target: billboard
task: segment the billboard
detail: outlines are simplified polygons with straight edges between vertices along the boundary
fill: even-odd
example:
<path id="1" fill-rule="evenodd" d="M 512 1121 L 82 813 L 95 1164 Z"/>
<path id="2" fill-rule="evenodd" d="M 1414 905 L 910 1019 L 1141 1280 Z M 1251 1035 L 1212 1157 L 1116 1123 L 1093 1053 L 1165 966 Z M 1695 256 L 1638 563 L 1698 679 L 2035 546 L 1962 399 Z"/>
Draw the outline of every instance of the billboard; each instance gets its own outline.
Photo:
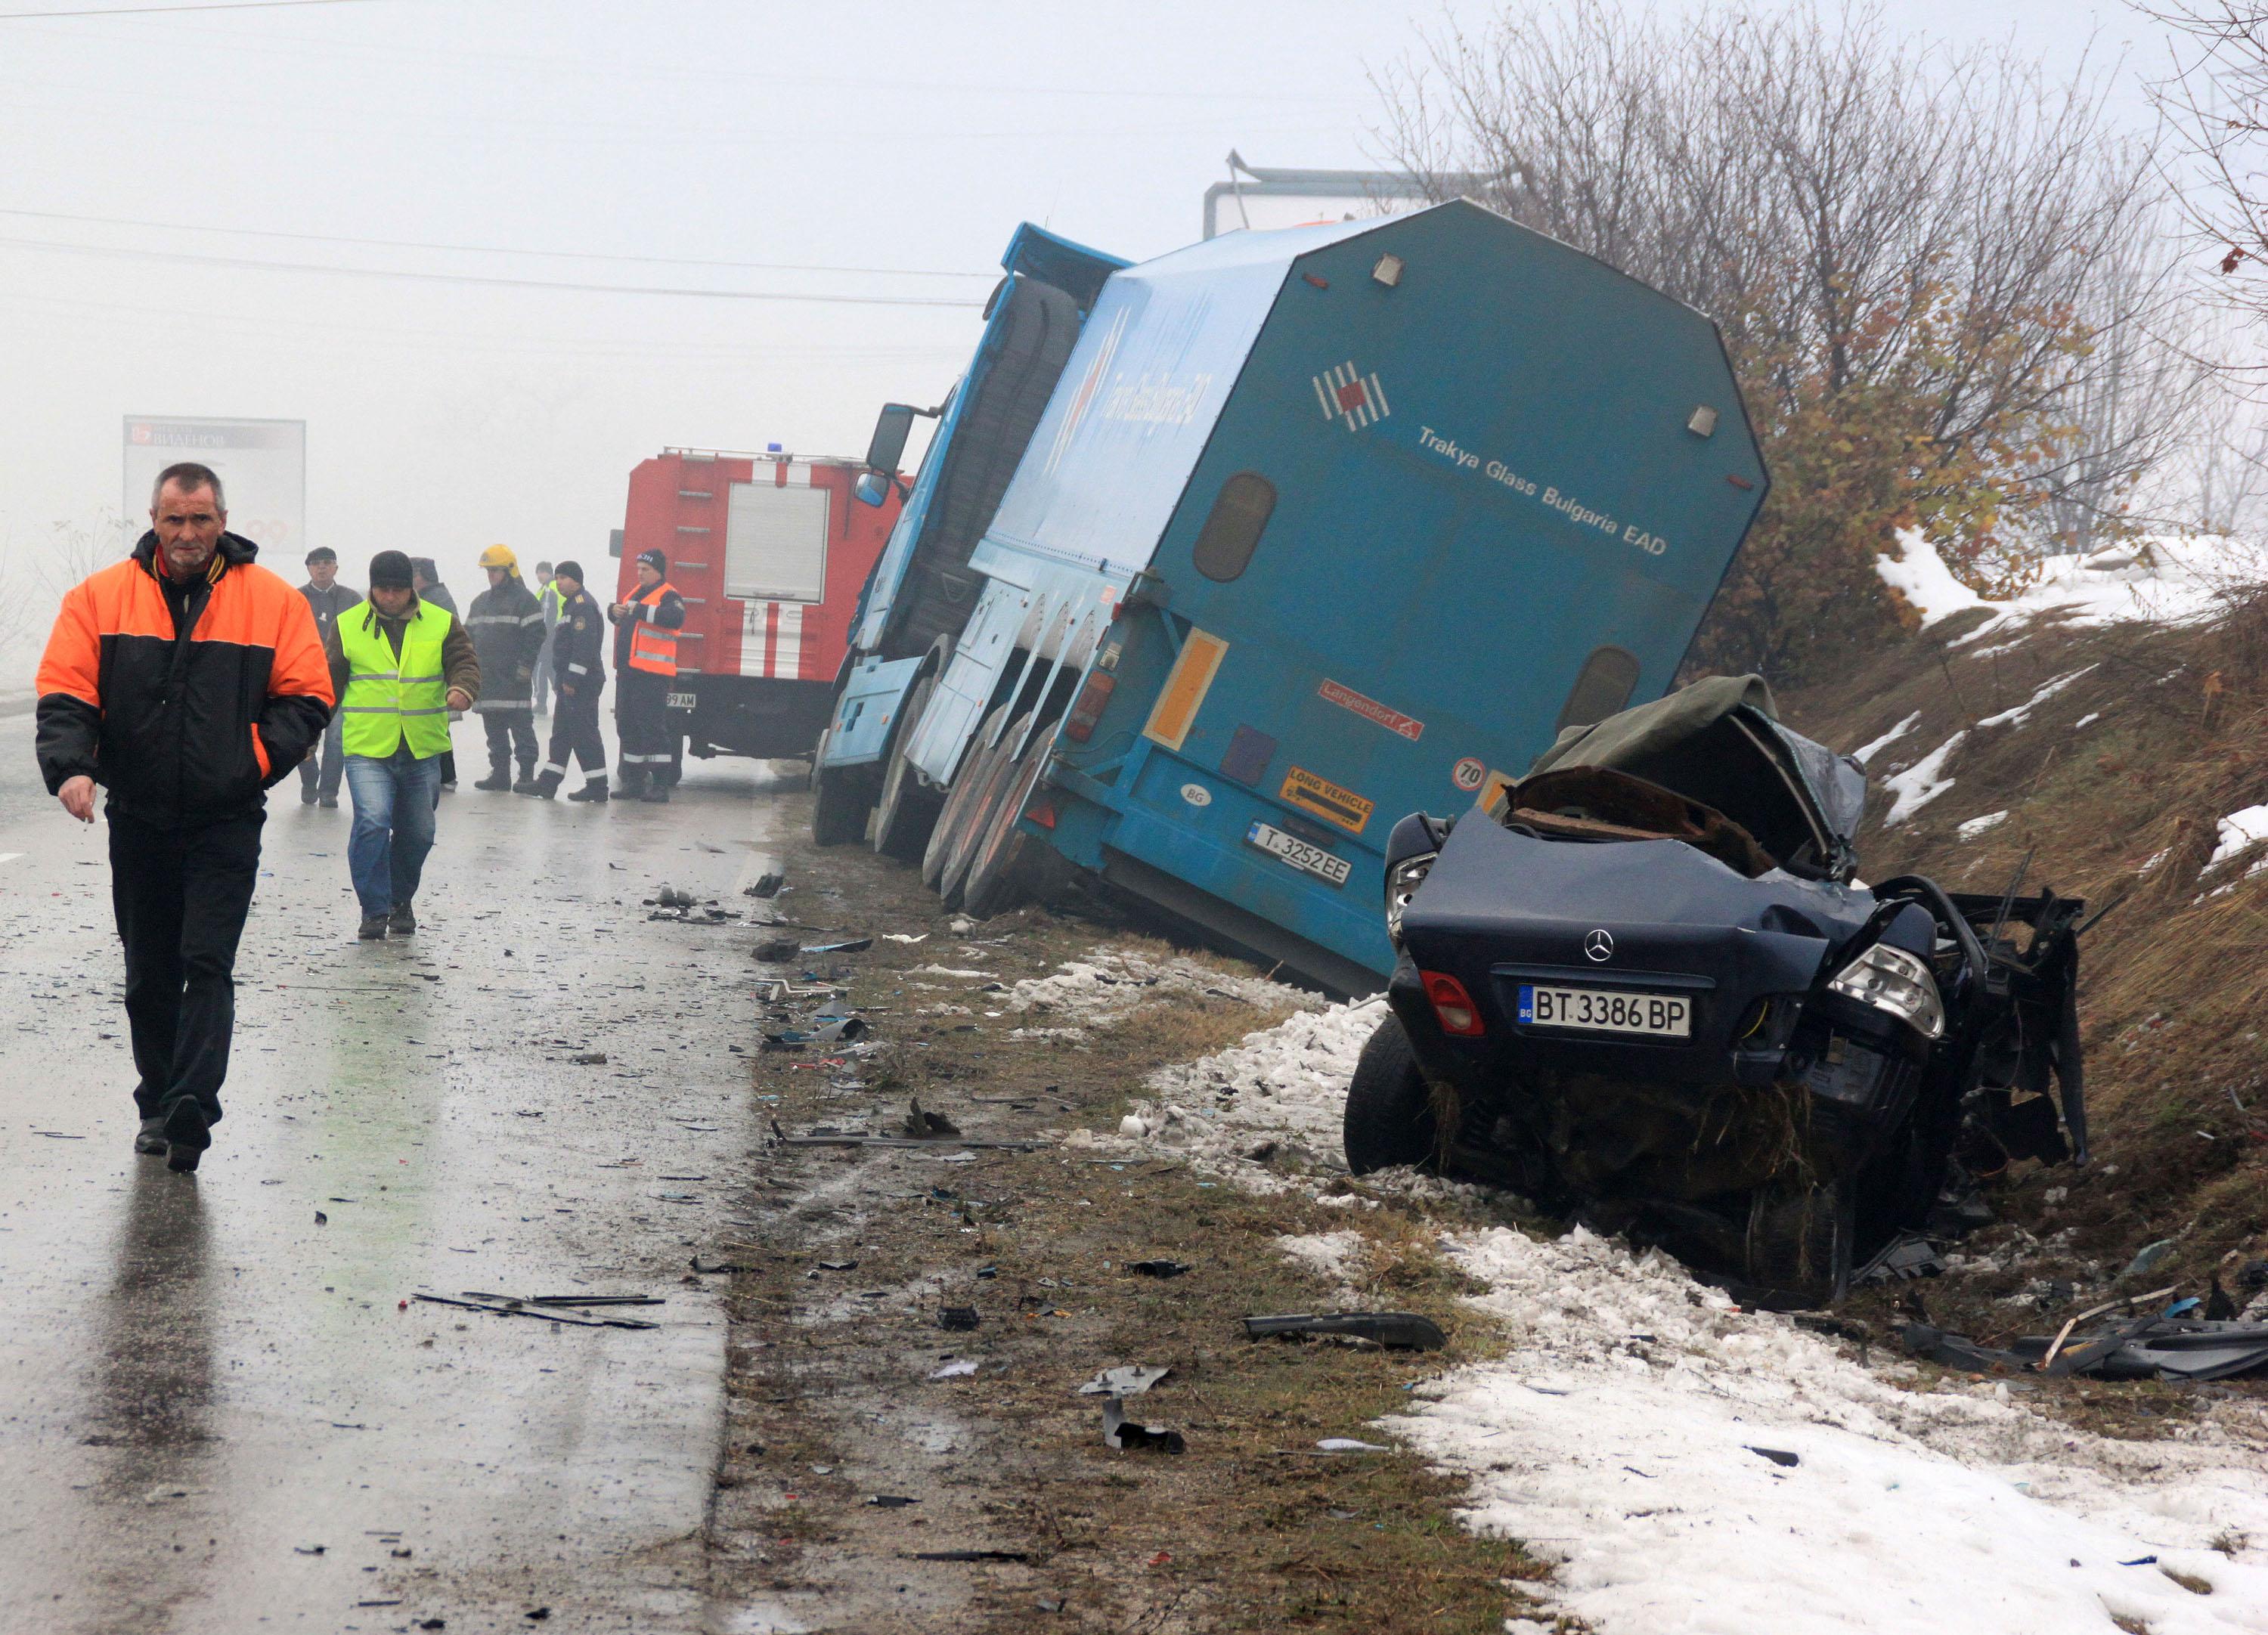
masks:
<path id="1" fill-rule="evenodd" d="M 123 424 L 123 512 L 129 544 L 147 528 L 151 490 L 158 473 L 174 462 L 195 461 L 210 467 L 223 480 L 229 530 L 261 546 L 268 565 L 297 562 L 309 547 L 305 521 L 305 421 L 128 416 Z"/>

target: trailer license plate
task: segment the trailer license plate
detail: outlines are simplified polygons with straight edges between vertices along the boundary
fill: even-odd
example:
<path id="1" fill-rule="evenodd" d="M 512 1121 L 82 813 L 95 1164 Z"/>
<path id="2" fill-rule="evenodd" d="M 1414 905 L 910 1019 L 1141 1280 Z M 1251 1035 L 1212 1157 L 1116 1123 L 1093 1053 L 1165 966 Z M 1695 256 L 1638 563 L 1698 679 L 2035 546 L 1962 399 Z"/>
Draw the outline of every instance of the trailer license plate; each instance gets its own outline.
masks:
<path id="1" fill-rule="evenodd" d="M 1690 999 L 1677 996 L 1522 984 L 1519 989 L 1518 1021 L 1527 1025 L 1684 1039 L 1690 1035 L 1691 1009 Z"/>
<path id="2" fill-rule="evenodd" d="M 666 696 L 666 708 L 690 711 L 696 707 L 696 695 L 690 692 L 671 692 Z"/>
<path id="3" fill-rule="evenodd" d="M 1265 822 L 1255 821 L 1248 829 L 1248 842 L 1300 870 L 1324 879 L 1335 887 L 1344 887 L 1351 873 L 1351 862 Z"/>

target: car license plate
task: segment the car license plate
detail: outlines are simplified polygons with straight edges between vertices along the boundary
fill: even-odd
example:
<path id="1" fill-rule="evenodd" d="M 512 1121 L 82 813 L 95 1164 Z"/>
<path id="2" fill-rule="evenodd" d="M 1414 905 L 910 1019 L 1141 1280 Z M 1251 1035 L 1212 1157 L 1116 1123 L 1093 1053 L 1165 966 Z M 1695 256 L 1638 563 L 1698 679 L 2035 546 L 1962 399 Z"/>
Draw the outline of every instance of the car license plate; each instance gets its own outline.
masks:
<path id="1" fill-rule="evenodd" d="M 696 695 L 689 692 L 671 692 L 666 695 L 666 708 L 690 711 L 696 707 Z"/>
<path id="2" fill-rule="evenodd" d="M 1525 1025 L 1683 1039 L 1690 1036 L 1691 1001 L 1681 996 L 1522 984 L 1519 989 L 1517 1020 Z"/>
<path id="3" fill-rule="evenodd" d="M 1256 821 L 1248 828 L 1247 842 L 1299 869 L 1323 879 L 1335 887 L 1344 887 L 1351 873 L 1351 862 L 1265 822 Z"/>

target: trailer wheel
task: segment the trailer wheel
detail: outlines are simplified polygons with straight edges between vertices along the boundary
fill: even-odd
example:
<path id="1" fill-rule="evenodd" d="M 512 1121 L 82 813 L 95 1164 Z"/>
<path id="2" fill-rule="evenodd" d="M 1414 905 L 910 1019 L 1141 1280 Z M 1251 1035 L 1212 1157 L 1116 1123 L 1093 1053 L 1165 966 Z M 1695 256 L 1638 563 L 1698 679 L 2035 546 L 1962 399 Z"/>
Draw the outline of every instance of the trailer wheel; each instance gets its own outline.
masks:
<path id="1" fill-rule="evenodd" d="M 1044 894 L 1050 881 L 1049 859 L 1060 857 L 1047 842 L 1023 830 L 1020 820 L 1031 799 L 1061 726 L 1059 722 L 1039 733 L 1017 762 L 984 831 L 979 836 L 962 894 L 962 909 L 975 918 L 988 919 Z"/>
<path id="2" fill-rule="evenodd" d="M 925 785 L 908 759 L 905 750 L 934 690 L 937 678 L 934 672 L 922 676 L 903 705 L 895 729 L 876 810 L 872 839 L 873 851 L 909 862 L 918 863 L 941 811 L 941 796 Z"/>
<path id="3" fill-rule="evenodd" d="M 939 880 L 939 892 L 948 906 L 962 907 L 965 886 L 981 847 L 990 830 L 996 815 L 1020 770 L 1021 760 L 1012 755 L 1010 748 L 1026 734 L 1031 718 L 1027 715 L 1017 718 L 1005 731 L 1000 745 L 988 762 L 971 802 L 961 816 L 953 849 Z"/>
<path id="4" fill-rule="evenodd" d="M 1753 1286 L 1752 1300 L 1774 1306 L 1826 1307 L 1839 1301 L 1847 1293 L 1852 1268 L 1853 1219 L 1848 1187 L 1835 1180 L 1821 1182 L 1799 1172 L 1786 1172 L 1758 1189 L 1752 1198 L 1745 1241 L 1744 1280 Z"/>
<path id="5" fill-rule="evenodd" d="M 1432 1168 L 1439 1161 L 1439 1138 L 1431 1094 L 1398 1019 L 1389 1013 L 1365 1044 L 1350 1085 L 1344 1114 L 1343 1141 L 1349 1168 L 1358 1175 L 1401 1164 Z"/>
<path id="6" fill-rule="evenodd" d="M 823 766 L 827 739 L 823 733 L 815 754 L 812 781 L 813 794 L 812 830 L 814 844 L 828 846 L 853 843 L 863 836 L 870 804 L 856 775 L 841 769 L 828 769 Z"/>
<path id="7" fill-rule="evenodd" d="M 942 881 L 966 814 L 983 783 L 997 749 L 992 739 L 1005 711 L 1005 705 L 987 716 L 976 734 L 979 747 L 968 754 L 952 781 L 944 803 L 926 844 L 922 863 L 923 884 L 942 895 Z"/>

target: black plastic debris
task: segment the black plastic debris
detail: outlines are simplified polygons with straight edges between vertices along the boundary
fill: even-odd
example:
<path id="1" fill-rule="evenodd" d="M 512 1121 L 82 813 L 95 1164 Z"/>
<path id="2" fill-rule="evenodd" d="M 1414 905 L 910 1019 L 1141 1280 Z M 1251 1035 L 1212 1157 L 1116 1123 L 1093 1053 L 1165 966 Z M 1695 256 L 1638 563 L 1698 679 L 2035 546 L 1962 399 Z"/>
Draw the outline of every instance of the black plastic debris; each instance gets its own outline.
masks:
<path id="1" fill-rule="evenodd" d="M 696 900 L 690 893 L 664 884 L 659 887 L 652 902 L 654 905 L 665 909 L 688 909 L 694 906 Z"/>
<path id="2" fill-rule="evenodd" d="M 608 1057 L 605 1052 L 596 1051 L 585 1051 L 574 1056 L 570 1059 L 573 1064 L 588 1065 L 603 1065 L 608 1064 Z"/>
<path id="3" fill-rule="evenodd" d="M 954 1550 L 913 1553 L 904 1558 L 917 1560 L 947 1562 L 980 1562 L 988 1561 L 1024 1562 L 1030 1560 L 1029 1552 L 990 1549 L 987 1550 Z"/>
<path id="4" fill-rule="evenodd" d="M 1336 1336 L 1366 1340 L 1393 1349 L 1434 1350 L 1446 1346 L 1446 1337 L 1433 1322 L 1419 1315 L 1394 1312 L 1356 1312 L 1328 1314 L 1248 1316 L 1242 1320 L 1248 1337 L 1255 1339 L 1277 1336 Z"/>
<path id="5" fill-rule="evenodd" d="M 774 939 L 758 945 L 753 952 L 753 958 L 757 961 L 768 963 L 788 963 L 797 960 L 800 952 L 800 946 L 795 939 Z"/>
<path id="6" fill-rule="evenodd" d="M 856 1269 L 859 1263 L 855 1260 L 844 1261 L 828 1261 L 822 1260 L 815 1263 L 816 1267 L 821 1270 L 832 1271 L 846 1271 Z"/>
<path id="7" fill-rule="evenodd" d="M 1943 1262 L 1926 1237 L 1918 1234 L 1904 1233 L 1896 1237 L 1851 1277 L 1852 1286 L 1894 1283 L 1940 1277 L 1944 1270 Z"/>
<path id="8" fill-rule="evenodd" d="M 805 954 L 828 954 L 858 953 L 871 949 L 873 939 L 871 936 L 834 942 L 802 946 L 799 951 Z"/>
<path id="9" fill-rule="evenodd" d="M 691 1257 L 690 1270 L 696 1275 L 711 1275 L 743 1272 L 752 1269 L 738 1263 L 705 1263 L 697 1252 Z"/>
<path id="10" fill-rule="evenodd" d="M 1976 1373 L 2041 1373 L 2055 1378 L 2074 1374 L 2110 1381 L 2149 1380 L 2204 1381 L 2268 1374 L 2268 1324 L 2163 1316 L 2153 1313 L 2080 1336 L 2021 1337 L 2004 1348 L 1987 1347 L 1927 1324 L 1908 1323 L 1901 1331 L 1901 1341 L 1910 1353 L 1947 1366 Z"/>
<path id="11" fill-rule="evenodd" d="M 328 1217 L 325 1212 L 319 1210 L 314 1212 L 314 1223 L 318 1226 L 323 1226 L 328 1224 Z"/>
<path id="12" fill-rule="evenodd" d="M 784 875 L 775 872 L 768 872 L 749 886 L 744 888 L 743 895 L 753 898 L 768 899 L 774 897 L 784 883 Z"/>
<path id="13" fill-rule="evenodd" d="M 468 1295 L 461 1299 L 418 1293 L 410 1297 L 413 1300 L 499 1315 L 534 1317 L 568 1326 L 606 1327 L 643 1330 L 659 1328 L 655 1322 L 637 1319 L 581 1315 L 562 1304 L 549 1304 L 498 1295 Z"/>
<path id="14" fill-rule="evenodd" d="M 1193 1269 L 1190 1264 L 1169 1259 L 1146 1259 L 1127 1263 L 1127 1270 L 1134 1274 L 1160 1278 L 1170 1278 L 1182 1275 Z"/>
<path id="15" fill-rule="evenodd" d="M 1178 1455 L 1186 1452 L 1186 1444 L 1182 1433 L 1161 1425 L 1146 1425 L 1126 1418 L 1121 1397 L 1111 1396 L 1103 1404 L 1103 1427 L 1105 1444 L 1123 1451 L 1144 1450 Z"/>
<path id="16" fill-rule="evenodd" d="M 1794 1452 L 1757 1446 L 1748 1446 L 1746 1449 L 1783 1468 L 1794 1468 L 1800 1464 L 1800 1456 Z"/>
<path id="17" fill-rule="evenodd" d="M 940 1329 L 952 1331 L 973 1330 L 979 1326 L 980 1317 L 976 1309 L 969 1307 L 949 1307 L 940 1308 L 938 1317 L 938 1324 Z"/>
<path id="18" fill-rule="evenodd" d="M 918 1499 L 906 1496 L 881 1494 L 869 1496 L 864 1502 L 868 1507 L 890 1508 L 900 1508 L 912 1506 L 920 1502 Z"/>
<path id="19" fill-rule="evenodd" d="M 932 1110 L 925 1110 L 916 1098 L 911 1103 L 902 1127 L 906 1138 L 917 1140 L 958 1138 L 962 1132 L 949 1118 Z"/>
<path id="20" fill-rule="evenodd" d="M 864 1018 L 853 1014 L 842 1016 L 823 1015 L 814 1019 L 815 1024 L 809 1035 L 812 1042 L 823 1043 L 857 1042 L 870 1030 Z"/>

